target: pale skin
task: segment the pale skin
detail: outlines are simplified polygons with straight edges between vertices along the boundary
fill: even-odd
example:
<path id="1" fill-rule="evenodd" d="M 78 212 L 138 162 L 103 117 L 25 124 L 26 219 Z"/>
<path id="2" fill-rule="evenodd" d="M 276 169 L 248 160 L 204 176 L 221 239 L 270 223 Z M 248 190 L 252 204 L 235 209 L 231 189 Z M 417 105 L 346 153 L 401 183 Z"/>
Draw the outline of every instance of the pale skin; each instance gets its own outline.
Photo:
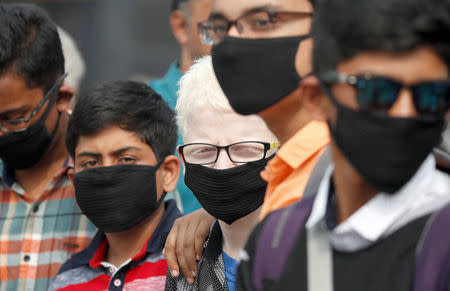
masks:
<path id="1" fill-rule="evenodd" d="M 389 77 L 407 84 L 413 84 L 424 81 L 435 80 L 448 80 L 448 67 L 438 55 L 431 48 L 423 46 L 407 52 L 397 53 L 368 52 L 359 54 L 352 58 L 339 64 L 336 69 L 337 71 L 353 75 L 368 73 Z M 377 191 L 369 186 L 350 163 L 343 155 L 338 147 L 332 142 L 330 146 L 332 151 L 332 156 L 335 167 L 333 179 L 335 185 L 337 200 L 337 222 L 340 223 L 346 220 L 361 207 L 376 195 Z M 305 94 L 306 105 L 312 116 L 318 120 L 326 120 L 334 124 L 336 119 L 336 108 L 321 90 L 316 79 L 311 78 L 307 83 Z M 410 91 L 404 88 L 400 93 L 396 102 L 388 112 L 389 116 L 404 118 L 417 116 Z M 357 110 L 358 106 L 353 93 L 347 85 L 335 85 L 332 89 L 337 101 L 346 106 Z"/>
<path id="2" fill-rule="evenodd" d="M 189 69 L 193 63 L 193 60 L 202 56 L 210 54 L 211 46 L 202 43 L 199 35 L 197 26 L 198 22 L 202 21 L 207 19 L 210 11 L 211 4 L 211 0 L 189 0 L 186 4 L 186 11 L 176 10 L 170 14 L 170 25 L 174 36 L 180 45 L 181 47 L 181 53 L 180 57 L 179 70 L 183 73 Z M 186 15 L 187 12 L 190 15 Z"/>
<path id="3" fill-rule="evenodd" d="M 74 169 L 69 170 L 69 177 L 73 183 L 74 175 L 86 169 L 97 167 L 107 167 L 117 165 L 147 165 L 152 166 L 157 164 L 157 158 L 151 147 L 133 132 L 124 130 L 117 126 L 113 126 L 103 130 L 96 134 L 89 136 L 80 136 L 75 152 Z M 124 262 L 138 254 L 158 225 L 164 213 L 164 204 L 161 204 L 158 209 L 143 221 L 127 231 L 105 234 L 109 245 L 106 257 L 106 261 L 117 267 L 121 266 Z M 179 174 L 180 166 L 178 159 L 173 155 L 169 155 L 165 159 L 156 173 L 156 177 L 157 199 L 160 199 L 164 191 L 169 192 L 175 189 Z"/>
<path id="4" fill-rule="evenodd" d="M 45 123 L 48 131 L 51 132 L 55 129 L 57 123 L 58 115 L 61 115 L 59 125 L 53 140 L 47 152 L 41 160 L 31 168 L 18 170 L 14 170 L 15 180 L 27 192 L 24 196 L 29 202 L 36 201 L 44 194 L 44 190 L 52 179 L 55 173 L 61 169 L 65 162 L 68 154 L 65 145 L 65 133 L 67 125 L 68 117 L 65 113 L 70 110 L 69 104 L 73 94 L 73 89 L 68 86 L 62 86 L 60 90 L 56 101 L 49 113 Z M 23 78 L 11 73 L 6 73 L 0 77 L 0 119 L 14 119 L 28 116 L 40 102 L 46 93 L 42 88 L 30 88 Z M 26 126 L 28 127 L 36 122 L 44 112 L 48 102 L 48 100 L 31 121 Z M 4 134 L 1 130 L 0 134 Z"/>
<path id="5" fill-rule="evenodd" d="M 168 238 L 169 246 L 166 242 L 165 253 L 168 259 L 169 268 L 176 276 L 181 270 L 186 278 L 193 280 L 197 264 L 195 258 L 202 257 L 202 247 L 209 231 L 209 223 L 212 219 L 204 210 L 200 209 L 180 219 L 177 227 L 172 229 Z M 274 105 L 258 114 L 264 120 L 268 127 L 275 135 L 282 145 L 313 119 L 303 105 L 303 93 L 304 89 L 303 82 L 300 82 L 299 87 L 289 95 Z M 238 0 L 212 0 L 211 7 L 211 14 L 221 15 L 230 20 L 234 20 L 248 11 L 257 8 L 264 8 L 274 11 L 285 11 L 312 12 L 313 8 L 309 0 L 248 0 L 244 1 Z M 246 33 L 240 34 L 234 26 L 229 31 L 229 36 L 245 38 L 265 37 L 269 38 L 304 35 L 310 33 L 311 17 L 305 17 L 279 26 L 269 35 L 257 36 Z M 312 40 L 308 39 L 300 43 L 295 62 L 296 68 L 300 76 L 307 76 L 312 70 L 311 58 L 312 54 Z M 194 224 L 193 231 L 179 233 L 178 229 L 185 229 Z"/>
<path id="6" fill-rule="evenodd" d="M 207 143 L 224 146 L 230 144 L 243 141 L 263 141 L 267 142 L 276 141 L 275 137 L 266 126 L 262 119 L 256 116 L 242 116 L 232 112 L 224 112 L 210 108 L 205 108 L 200 112 L 203 114 L 197 114 L 189 119 L 189 129 L 182 133 L 185 144 L 202 142 Z M 223 234 L 223 249 L 228 255 L 237 260 L 239 252 L 243 247 L 253 226 L 258 222 L 260 207 L 258 209 L 229 225 L 219 219 L 219 223 Z M 192 260 L 196 263 L 192 267 L 191 277 L 186 277 L 189 283 L 193 283 L 195 275 L 197 271 L 197 265 L 195 259 L 186 256 L 196 254 L 194 253 L 187 254 L 182 243 L 175 246 L 177 257 L 170 259 L 177 260 L 181 266 L 190 263 L 186 260 Z M 225 169 L 241 165 L 231 161 L 228 156 L 225 150 L 221 150 L 218 159 L 215 163 L 207 166 L 217 169 Z M 180 222 L 176 221 L 174 227 L 178 227 L 178 234 L 182 237 L 186 235 L 185 233 L 195 232 L 196 225 L 186 225 L 180 229 Z M 165 250 L 172 243 L 167 240 Z M 203 247 L 204 240 L 198 243 L 199 247 Z M 212 221 L 208 219 L 208 232 Z M 184 274 L 191 270 L 182 270 Z M 172 266 L 173 270 L 177 266 Z M 183 263 L 179 262 L 183 259 Z M 201 255 L 196 258 L 199 259 Z"/>

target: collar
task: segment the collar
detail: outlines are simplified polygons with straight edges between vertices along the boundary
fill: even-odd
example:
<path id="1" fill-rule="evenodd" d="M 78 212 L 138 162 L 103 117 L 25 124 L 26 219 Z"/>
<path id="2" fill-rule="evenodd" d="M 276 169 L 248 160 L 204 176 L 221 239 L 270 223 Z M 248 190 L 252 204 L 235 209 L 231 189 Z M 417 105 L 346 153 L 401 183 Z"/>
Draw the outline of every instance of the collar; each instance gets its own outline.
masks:
<path id="1" fill-rule="evenodd" d="M 423 163 L 412 179 L 394 194 L 379 193 L 342 223 L 336 226 L 332 223 L 335 219 L 336 205 L 333 196 L 334 192 L 331 187 L 333 166 L 328 168 L 319 187 L 318 193 L 309 218 L 306 224 L 306 228 L 321 227 L 327 227 L 330 231 L 330 241 L 334 248 L 341 251 L 351 252 L 366 248 L 382 238 L 387 236 L 413 220 L 419 217 L 437 210 L 441 206 L 445 205 L 449 201 L 450 182 L 448 176 L 437 171 L 434 158 L 430 155 Z"/>
<path id="2" fill-rule="evenodd" d="M 133 261 L 142 259 L 146 254 L 161 253 L 165 243 L 167 236 L 170 231 L 175 220 L 182 216 L 176 205 L 175 200 L 165 201 L 165 212 L 157 227 L 139 254 L 132 258 Z M 84 250 L 76 254 L 70 259 L 75 266 L 89 265 L 91 268 L 96 268 L 100 267 L 105 258 L 106 252 L 108 245 L 104 231 L 98 231 L 89 246 Z"/>
<path id="3" fill-rule="evenodd" d="M 223 237 L 222 232 L 220 228 L 220 225 L 217 220 L 213 223 L 213 224 L 207 241 L 205 245 L 205 258 L 209 261 L 213 261 L 217 260 L 217 259 L 222 252 L 223 241 Z"/>
<path id="4" fill-rule="evenodd" d="M 309 160 L 311 156 L 317 153 L 330 143 L 330 138 L 327 123 L 316 121 L 311 121 L 286 142 L 278 151 L 276 155 L 286 163 L 293 169 L 297 168 Z"/>
<path id="5" fill-rule="evenodd" d="M 15 181 L 14 170 L 4 165 L 2 175 L 2 180 L 4 184 L 11 188 L 17 183 Z M 73 161 L 69 154 L 64 163 L 62 168 L 54 175 L 54 179 L 55 178 L 62 176 L 66 174 L 69 168 L 73 168 Z M 18 191 L 21 192 L 23 191 Z"/>

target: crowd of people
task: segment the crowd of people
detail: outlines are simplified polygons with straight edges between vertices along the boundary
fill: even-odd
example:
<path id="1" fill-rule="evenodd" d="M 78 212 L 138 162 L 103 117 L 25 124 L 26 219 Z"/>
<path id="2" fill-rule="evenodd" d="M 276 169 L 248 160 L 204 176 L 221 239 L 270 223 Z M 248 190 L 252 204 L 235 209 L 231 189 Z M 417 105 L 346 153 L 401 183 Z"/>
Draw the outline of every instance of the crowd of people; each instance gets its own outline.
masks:
<path id="1" fill-rule="evenodd" d="M 0 180 L 0 291 L 31 290 L 225 290 L 307 290 L 311 291 L 368 290 L 450 291 L 450 128 L 450 0 L 172 0 L 169 22 L 181 52 L 164 77 L 144 83 L 122 80 L 99 83 L 81 94 L 78 88 L 86 67 L 74 39 L 54 23 L 45 11 L 33 4 L 0 3 L 0 157 L 2 170 Z"/>

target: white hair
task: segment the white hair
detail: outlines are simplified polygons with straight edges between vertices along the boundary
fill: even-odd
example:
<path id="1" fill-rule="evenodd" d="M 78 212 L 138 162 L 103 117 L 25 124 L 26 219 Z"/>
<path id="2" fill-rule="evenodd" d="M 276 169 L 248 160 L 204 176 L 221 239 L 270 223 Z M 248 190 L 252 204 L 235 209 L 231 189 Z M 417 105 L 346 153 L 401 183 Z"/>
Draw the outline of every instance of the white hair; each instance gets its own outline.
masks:
<path id="1" fill-rule="evenodd" d="M 177 123 L 183 137 L 187 131 L 188 121 L 190 117 L 197 114 L 206 108 L 210 108 L 218 110 L 222 112 L 234 112 L 230 105 L 217 80 L 213 69 L 211 56 L 206 56 L 196 60 L 189 70 L 182 77 L 179 82 L 178 98 L 176 103 L 177 119 Z"/>
<path id="2" fill-rule="evenodd" d="M 61 42 L 63 53 L 65 60 L 65 69 L 68 74 L 67 78 L 65 79 L 65 83 L 73 88 L 76 95 L 79 91 L 81 82 L 83 78 L 86 70 L 86 66 L 82 56 L 74 40 L 65 30 L 58 26 L 57 28 Z"/>

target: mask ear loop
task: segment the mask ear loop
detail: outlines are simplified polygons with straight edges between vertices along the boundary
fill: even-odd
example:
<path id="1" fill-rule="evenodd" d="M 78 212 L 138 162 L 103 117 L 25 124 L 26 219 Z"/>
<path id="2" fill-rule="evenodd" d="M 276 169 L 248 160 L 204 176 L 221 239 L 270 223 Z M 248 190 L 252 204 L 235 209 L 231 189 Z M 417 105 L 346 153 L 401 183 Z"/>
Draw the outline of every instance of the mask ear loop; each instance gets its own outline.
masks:
<path id="1" fill-rule="evenodd" d="M 168 194 L 167 192 L 163 190 L 163 194 L 162 195 L 158 201 L 156 205 L 156 209 L 159 208 L 159 207 L 164 200 L 167 194 Z M 155 170 L 159 169 L 160 167 L 164 162 L 165 158 L 164 158 L 159 161 L 158 161 L 156 165 L 154 166 Z M 156 176 L 156 173 L 155 174 Z"/>

